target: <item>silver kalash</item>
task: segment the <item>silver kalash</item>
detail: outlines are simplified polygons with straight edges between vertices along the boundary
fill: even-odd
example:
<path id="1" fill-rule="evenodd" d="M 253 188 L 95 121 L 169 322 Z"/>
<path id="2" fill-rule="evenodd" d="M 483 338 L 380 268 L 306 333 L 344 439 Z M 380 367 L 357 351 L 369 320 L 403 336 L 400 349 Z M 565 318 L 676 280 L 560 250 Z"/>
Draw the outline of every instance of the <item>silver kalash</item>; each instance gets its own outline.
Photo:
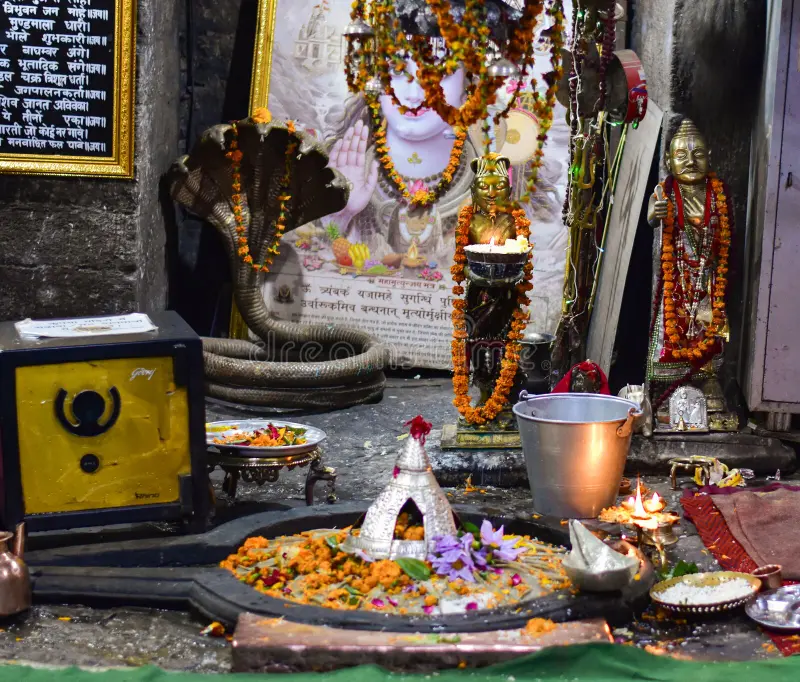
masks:
<path id="1" fill-rule="evenodd" d="M 410 437 L 404 450 L 397 460 L 392 480 L 376 499 L 367 512 L 359 535 L 349 535 L 341 545 L 343 552 L 354 553 L 359 549 L 372 559 L 416 558 L 424 561 L 434 548 L 436 539 L 448 535 L 455 535 L 457 531 L 455 520 L 450 504 L 432 472 L 432 468 L 423 443 L 416 438 Z M 420 541 L 394 539 L 396 520 L 408 501 L 414 503 L 422 516 L 424 528 L 424 540 Z"/>

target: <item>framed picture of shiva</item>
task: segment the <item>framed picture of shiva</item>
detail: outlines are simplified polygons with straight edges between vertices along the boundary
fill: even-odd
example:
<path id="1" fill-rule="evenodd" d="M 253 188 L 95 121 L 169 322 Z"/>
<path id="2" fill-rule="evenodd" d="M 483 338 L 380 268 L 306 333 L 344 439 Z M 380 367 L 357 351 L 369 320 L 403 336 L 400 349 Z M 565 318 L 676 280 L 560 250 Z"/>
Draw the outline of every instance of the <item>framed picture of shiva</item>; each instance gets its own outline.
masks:
<path id="1" fill-rule="evenodd" d="M 260 0 L 250 108 L 267 107 L 274 118 L 291 120 L 328 150 L 331 165 L 343 173 L 352 187 L 344 210 L 286 233 L 271 273 L 265 279 L 262 292 L 275 317 L 298 322 L 348 323 L 379 337 L 390 346 L 395 366 L 447 369 L 451 366 L 452 306 L 450 269 L 455 251 L 455 232 L 460 209 L 470 201 L 471 161 L 481 154 L 485 134 L 480 123 L 467 130 L 452 129 L 435 111 L 423 108 L 403 114 L 388 95 L 379 96 L 371 108 L 363 94 L 350 94 L 345 75 L 346 41 L 342 33 L 350 21 L 350 0 Z M 563 107 L 557 103 L 535 192 L 524 206 L 530 220 L 535 256 L 530 331 L 554 332 L 561 310 L 567 236 L 561 220 L 569 132 Z M 545 89 L 542 75 L 549 67 L 550 46 L 543 35 L 547 19 L 536 30 L 536 50 L 541 56 L 508 117 L 490 129 L 493 150 L 509 158 L 513 190 L 518 198 L 524 194 L 526 176 L 536 151 L 539 126 L 533 111 L 532 82 Z M 425 95 L 417 80 L 402 74 L 392 81 L 397 96 L 407 107 L 419 107 Z M 458 107 L 464 100 L 468 77 L 463 66 L 444 78 L 441 85 L 449 103 Z M 403 198 L 418 191 L 436 191 L 436 201 L 426 206 L 413 205 Z M 508 79 L 490 113 L 504 110 L 517 83 Z M 416 74 L 416 64 L 407 59 L 408 76 Z M 434 50 L 440 38 L 429 36 Z"/>

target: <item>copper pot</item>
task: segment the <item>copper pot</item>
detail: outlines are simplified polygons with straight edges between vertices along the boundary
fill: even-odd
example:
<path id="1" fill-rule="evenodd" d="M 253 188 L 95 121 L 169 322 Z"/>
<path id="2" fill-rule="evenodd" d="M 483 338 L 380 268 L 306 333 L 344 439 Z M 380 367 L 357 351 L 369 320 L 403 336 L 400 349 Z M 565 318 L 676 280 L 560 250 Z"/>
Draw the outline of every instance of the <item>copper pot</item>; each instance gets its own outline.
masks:
<path id="1" fill-rule="evenodd" d="M 28 569 L 22 557 L 24 550 L 24 524 L 19 524 L 16 534 L 0 530 L 0 617 L 7 617 L 28 610 L 31 605 L 31 583 Z M 9 549 L 8 542 L 14 540 L 14 552 Z"/>

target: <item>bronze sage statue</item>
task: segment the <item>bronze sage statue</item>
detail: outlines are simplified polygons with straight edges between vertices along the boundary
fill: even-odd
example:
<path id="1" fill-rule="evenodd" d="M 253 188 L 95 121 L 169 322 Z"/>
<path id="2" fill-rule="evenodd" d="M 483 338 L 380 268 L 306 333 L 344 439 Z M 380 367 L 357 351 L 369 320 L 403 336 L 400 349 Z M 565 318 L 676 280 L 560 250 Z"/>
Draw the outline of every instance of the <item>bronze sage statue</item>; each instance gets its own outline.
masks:
<path id="1" fill-rule="evenodd" d="M 292 123 L 275 122 L 264 108 L 248 119 L 229 125 L 219 125 L 207 130 L 188 156 L 177 160 L 168 174 L 172 198 L 214 226 L 223 237 L 231 266 L 236 304 L 248 327 L 264 344 L 232 339 L 203 339 L 207 395 L 239 403 L 289 408 L 335 408 L 371 401 L 382 396 L 385 380 L 384 373 L 385 347 L 366 333 L 351 328 L 328 325 L 306 325 L 276 320 L 267 308 L 260 287 L 260 276 L 268 271 L 278 253 L 283 232 L 343 209 L 347 201 L 348 189 L 344 177 L 328 166 L 328 157 L 309 135 L 296 131 Z M 283 361 L 313 344 L 315 362 Z M 335 349 L 335 359 L 325 361 L 326 351 Z"/>
<path id="2" fill-rule="evenodd" d="M 675 431 L 675 419 L 670 421 L 670 399 L 677 389 L 681 401 L 694 400 L 707 410 L 707 427 L 713 430 L 737 430 L 737 416 L 728 413 L 719 379 L 726 341 L 730 340 L 726 305 L 731 238 L 733 226 L 732 209 L 727 186 L 709 170 L 709 151 L 705 138 L 691 121 L 684 120 L 672 139 L 666 159 L 670 174 L 657 187 L 649 202 L 648 220 L 657 230 L 654 242 L 654 295 L 647 377 L 655 413 L 656 431 Z M 680 416 L 678 430 L 685 430 L 684 421 Z M 706 428 L 701 419 L 698 428 Z"/>

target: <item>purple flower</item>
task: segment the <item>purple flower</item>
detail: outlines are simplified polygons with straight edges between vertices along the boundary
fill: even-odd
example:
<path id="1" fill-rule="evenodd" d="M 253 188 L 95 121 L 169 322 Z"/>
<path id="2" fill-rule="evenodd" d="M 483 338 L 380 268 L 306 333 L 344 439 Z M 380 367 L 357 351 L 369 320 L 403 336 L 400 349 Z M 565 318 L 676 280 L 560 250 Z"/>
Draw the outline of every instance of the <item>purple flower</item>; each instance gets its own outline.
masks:
<path id="1" fill-rule="evenodd" d="M 513 549 L 518 540 L 516 538 L 509 540 L 503 540 L 504 528 L 502 525 L 498 530 L 494 530 L 490 521 L 484 519 L 481 528 L 481 543 L 491 552 L 492 558 L 504 561 L 515 561 L 524 549 Z"/>
<path id="2" fill-rule="evenodd" d="M 513 586 L 517 586 L 522 583 L 522 579 L 518 574 L 514 574 L 511 578 L 512 587 Z"/>
<path id="3" fill-rule="evenodd" d="M 473 548 L 472 557 L 474 562 L 476 566 L 479 570 L 487 570 L 488 566 L 488 551 L 485 547 L 475 551 Z"/>
<path id="4" fill-rule="evenodd" d="M 395 466 L 393 470 L 393 478 L 397 478 L 400 472 L 400 468 L 396 466 Z"/>
<path id="5" fill-rule="evenodd" d="M 379 609 L 384 607 L 385 603 L 380 599 L 376 598 L 371 601 L 371 604 L 375 607 Z"/>
<path id="6" fill-rule="evenodd" d="M 437 574 L 442 576 L 446 575 L 451 582 L 460 578 L 468 582 L 475 582 L 473 573 L 476 567 L 472 557 L 472 544 L 475 540 L 471 534 L 467 534 L 462 537 L 446 536 L 437 539 L 433 554 L 428 558 Z"/>
<path id="7" fill-rule="evenodd" d="M 478 604 L 475 602 L 469 602 L 466 606 L 466 610 L 469 611 L 478 610 Z"/>
<path id="8" fill-rule="evenodd" d="M 388 601 L 391 606 L 396 607 L 398 606 L 398 602 L 395 600 L 389 597 L 390 598 L 387 598 Z"/>
<path id="9" fill-rule="evenodd" d="M 433 612 L 434 608 L 434 606 L 424 606 L 423 608 L 423 612 L 427 615 L 429 615 Z"/>

